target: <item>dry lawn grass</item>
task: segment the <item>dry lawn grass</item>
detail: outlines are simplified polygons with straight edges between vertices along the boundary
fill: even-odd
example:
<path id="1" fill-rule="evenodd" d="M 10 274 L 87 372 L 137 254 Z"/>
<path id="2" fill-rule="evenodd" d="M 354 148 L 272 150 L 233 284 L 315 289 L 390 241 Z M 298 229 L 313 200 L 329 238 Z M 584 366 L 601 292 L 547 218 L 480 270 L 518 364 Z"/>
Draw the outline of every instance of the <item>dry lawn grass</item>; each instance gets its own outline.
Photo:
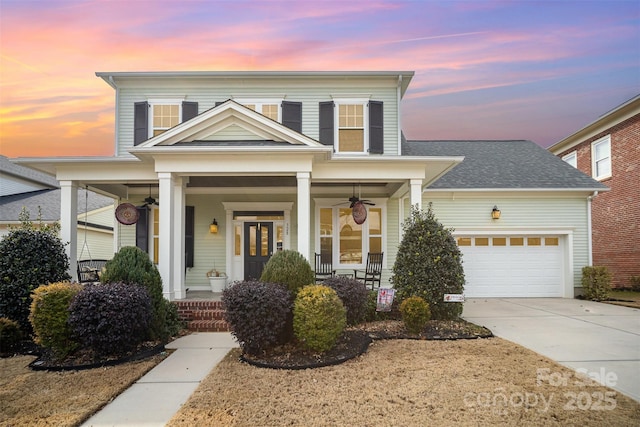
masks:
<path id="1" fill-rule="evenodd" d="M 498 338 L 452 341 L 397 340 L 375 341 L 364 355 L 340 365 L 322 368 L 296 371 L 258 368 L 238 361 L 240 350 L 233 350 L 210 374 L 168 425 L 173 427 L 190 426 L 423 426 L 427 425 L 450 426 L 484 425 L 637 426 L 640 421 L 640 404 L 612 390 L 576 376 L 574 372 L 546 358 L 512 343 Z M 554 380 L 537 382 L 537 370 L 546 368 Z M 557 385 L 561 378 L 566 379 L 566 385 Z"/>
<path id="2" fill-rule="evenodd" d="M 151 358 L 110 367 L 78 371 L 69 371 L 55 372 L 31 370 L 28 366 L 36 357 L 30 356 L 19 356 L 0 359 L 0 427 L 45 426 L 75 426 L 80 424 L 126 389 L 163 359 L 165 355 L 157 355 Z"/>

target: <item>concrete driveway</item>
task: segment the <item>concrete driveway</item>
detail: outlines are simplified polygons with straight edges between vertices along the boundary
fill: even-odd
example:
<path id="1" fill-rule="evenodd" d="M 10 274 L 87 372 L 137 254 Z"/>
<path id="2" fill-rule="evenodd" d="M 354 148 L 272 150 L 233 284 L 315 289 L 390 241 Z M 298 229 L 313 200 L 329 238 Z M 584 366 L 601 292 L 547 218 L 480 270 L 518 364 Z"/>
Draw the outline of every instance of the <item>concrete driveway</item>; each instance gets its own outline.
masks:
<path id="1" fill-rule="evenodd" d="M 511 341 L 556 361 L 563 365 L 588 375 L 592 378 L 640 402 L 640 310 L 631 308 L 574 299 L 548 298 L 469 298 L 464 302 L 463 319 L 489 328 L 494 335 Z"/>

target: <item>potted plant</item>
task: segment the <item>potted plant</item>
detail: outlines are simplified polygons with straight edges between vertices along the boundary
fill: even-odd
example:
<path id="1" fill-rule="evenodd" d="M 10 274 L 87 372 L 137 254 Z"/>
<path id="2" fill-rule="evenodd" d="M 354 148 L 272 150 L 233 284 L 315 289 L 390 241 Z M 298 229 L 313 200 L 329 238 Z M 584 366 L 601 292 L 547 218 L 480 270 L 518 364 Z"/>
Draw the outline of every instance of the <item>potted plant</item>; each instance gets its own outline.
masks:
<path id="1" fill-rule="evenodd" d="M 222 293 L 226 286 L 226 281 L 227 277 L 226 277 L 225 273 L 219 271 L 214 268 L 206 273 L 210 283 L 212 293 Z"/>

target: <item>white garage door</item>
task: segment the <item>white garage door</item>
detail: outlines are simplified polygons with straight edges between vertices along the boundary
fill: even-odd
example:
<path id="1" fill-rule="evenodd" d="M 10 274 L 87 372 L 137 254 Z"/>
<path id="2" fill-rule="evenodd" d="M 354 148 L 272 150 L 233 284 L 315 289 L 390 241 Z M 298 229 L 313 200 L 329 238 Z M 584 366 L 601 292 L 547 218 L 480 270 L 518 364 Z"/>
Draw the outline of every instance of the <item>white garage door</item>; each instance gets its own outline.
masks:
<path id="1" fill-rule="evenodd" d="M 560 236 L 457 236 L 457 241 L 463 256 L 463 264 L 466 280 L 465 297 L 562 297 L 562 272 L 563 258 L 561 240 Z"/>

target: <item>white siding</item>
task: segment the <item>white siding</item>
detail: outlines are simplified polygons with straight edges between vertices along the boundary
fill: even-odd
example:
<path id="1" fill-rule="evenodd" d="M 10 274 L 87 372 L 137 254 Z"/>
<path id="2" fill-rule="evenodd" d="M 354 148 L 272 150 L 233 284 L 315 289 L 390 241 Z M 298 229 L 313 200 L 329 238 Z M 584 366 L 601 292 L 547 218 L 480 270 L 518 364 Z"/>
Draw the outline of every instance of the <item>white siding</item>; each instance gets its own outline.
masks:
<path id="1" fill-rule="evenodd" d="M 433 202 L 432 207 L 437 219 L 446 227 L 451 227 L 467 234 L 475 234 L 467 231 L 480 231 L 484 234 L 489 234 L 493 231 L 506 232 L 512 230 L 518 231 L 555 230 L 567 230 L 571 232 L 568 238 L 573 257 L 570 261 L 573 266 L 573 287 L 581 286 L 581 269 L 588 264 L 587 197 L 537 194 L 532 192 L 507 195 L 497 193 L 493 195 L 485 193 L 481 196 L 477 195 L 427 192 L 423 196 L 423 206 L 425 210 L 429 202 Z M 491 210 L 495 204 L 501 211 L 501 218 L 497 220 L 491 219 Z"/>
<path id="2" fill-rule="evenodd" d="M 119 91 L 117 137 L 118 145 L 117 156 L 129 156 L 127 150 L 133 146 L 133 111 L 135 102 L 145 101 L 150 97 L 185 100 L 198 102 L 200 113 L 214 107 L 216 103 L 235 98 L 283 98 L 288 101 L 302 102 L 302 133 L 317 140 L 319 132 L 319 102 L 338 97 L 351 97 L 364 95 L 371 99 L 384 102 L 384 146 L 385 154 L 396 155 L 398 148 L 398 125 L 397 80 L 391 77 L 383 81 L 360 79 L 351 79 L 347 81 L 341 78 L 331 79 L 296 79 L 288 81 L 269 79 L 215 81 L 206 79 L 200 80 L 185 81 L 178 88 L 169 80 L 164 81 L 160 80 L 133 87 L 122 84 Z"/>

